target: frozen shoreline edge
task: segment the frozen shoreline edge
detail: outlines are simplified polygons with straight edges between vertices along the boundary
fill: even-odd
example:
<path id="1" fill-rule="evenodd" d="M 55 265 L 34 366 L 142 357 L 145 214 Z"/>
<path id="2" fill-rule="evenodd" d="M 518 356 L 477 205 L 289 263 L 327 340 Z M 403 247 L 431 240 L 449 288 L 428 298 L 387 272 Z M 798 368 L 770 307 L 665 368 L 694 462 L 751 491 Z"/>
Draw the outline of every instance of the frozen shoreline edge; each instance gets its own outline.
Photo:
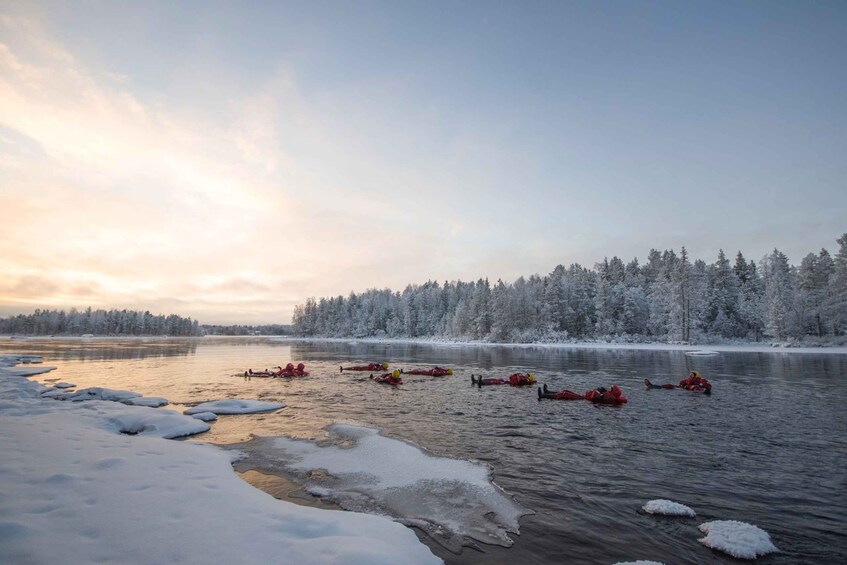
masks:
<path id="1" fill-rule="evenodd" d="M 206 336 L 223 338 L 228 337 L 263 338 L 280 342 L 315 342 L 387 345 L 399 344 L 426 345 L 449 347 L 502 347 L 522 349 L 598 349 L 695 352 L 706 351 L 721 353 L 788 353 L 811 354 L 834 354 L 847 355 L 847 346 L 829 347 L 794 347 L 759 345 L 743 345 L 739 344 L 713 345 L 708 344 L 698 345 L 685 344 L 649 343 L 569 342 L 545 343 L 503 343 L 417 339 L 357 338 L 334 338 L 271 336 Z"/>
<path id="2" fill-rule="evenodd" d="M 422 563 L 442 562 L 409 528 L 386 518 L 351 512 L 311 508 L 276 499 L 240 478 L 232 464 L 232 454 L 219 446 L 165 440 L 159 437 L 122 435 L 111 429 L 114 403 L 94 400 L 78 406 L 40 398 L 39 393 L 46 387 L 28 377 L 51 371 L 54 367 L 32 367 L 33 374 L 22 375 L 7 363 L 12 354 L 0 355 L 0 383 L 0 443 L 9 457 L 0 463 L 4 501 L 10 512 L 0 533 L 0 561 L 21 559 L 47 563 L 65 559 L 69 548 L 74 551 L 67 563 L 86 563 L 105 560 L 115 562 L 130 556 L 143 562 L 209 563 L 217 560 L 266 563 L 283 551 L 298 562 L 394 563 L 403 558 Z M 39 532 L 50 531 L 54 544 L 38 544 Z M 132 528 L 115 516 L 131 516 L 140 529 Z M 85 459 L 74 453 L 80 451 L 79 441 L 89 446 Z M 121 405 L 120 410 L 138 411 L 158 409 Z M 50 500 L 51 508 L 44 508 L 44 500 Z"/>
<path id="3" fill-rule="evenodd" d="M 516 343 L 430 339 L 355 337 L 340 338 L 334 337 L 303 337 L 272 335 L 231 336 L 217 335 L 179 337 L 167 336 L 98 336 L 92 337 L 70 336 L 5 336 L 0 336 L 0 341 L 24 342 L 31 340 L 72 340 L 103 341 L 137 340 L 142 341 L 241 339 L 263 339 L 276 342 L 340 343 L 384 345 L 426 345 L 446 347 L 501 347 L 525 349 L 592 349 L 663 351 L 674 351 L 693 352 L 708 351 L 722 353 L 784 353 L 834 355 L 847 355 L 847 346 L 798 346 L 775 343 L 758 345 L 754 344 L 678 344 L 657 342 L 643 343 L 587 342 L 546 342 Z"/>

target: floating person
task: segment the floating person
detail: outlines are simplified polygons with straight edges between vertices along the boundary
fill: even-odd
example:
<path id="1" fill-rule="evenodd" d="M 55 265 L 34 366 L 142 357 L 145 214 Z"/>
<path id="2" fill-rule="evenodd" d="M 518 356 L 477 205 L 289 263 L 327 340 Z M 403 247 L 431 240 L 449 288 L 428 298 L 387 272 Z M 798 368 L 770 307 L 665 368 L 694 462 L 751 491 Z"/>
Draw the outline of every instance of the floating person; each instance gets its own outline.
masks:
<path id="1" fill-rule="evenodd" d="M 444 368 L 436 366 L 431 369 L 415 369 L 407 371 L 401 370 L 401 374 L 416 375 L 420 375 L 438 377 L 445 376 L 453 374 L 453 370 L 448 368 Z"/>
<path id="2" fill-rule="evenodd" d="M 255 377 L 270 377 L 275 376 L 275 373 L 270 371 L 266 369 L 263 371 L 258 371 L 254 372 L 251 368 L 244 372 L 244 376 Z"/>
<path id="3" fill-rule="evenodd" d="M 395 370 L 391 373 L 387 373 L 378 376 L 370 375 L 370 379 L 380 383 L 395 386 L 404 384 L 401 377 L 400 378 L 401 373 L 399 370 Z"/>
<path id="4" fill-rule="evenodd" d="M 538 387 L 538 399 L 569 400 L 587 400 L 599 404 L 605 404 L 618 405 L 628 403 L 627 397 L 623 396 L 621 389 L 616 385 L 612 385 L 610 389 L 603 387 L 598 387 L 581 395 L 570 390 L 550 391 L 545 383 L 542 388 Z"/>
<path id="5" fill-rule="evenodd" d="M 665 390 L 679 388 L 694 392 L 702 392 L 707 395 L 711 393 L 712 385 L 708 380 L 702 377 L 698 371 L 691 371 L 686 378 L 680 381 L 678 385 L 668 384 L 655 385 L 645 378 L 644 382 L 648 389 L 659 388 Z"/>
<path id="6" fill-rule="evenodd" d="M 296 367 L 291 363 L 288 363 L 284 369 L 280 366 L 278 366 L 278 371 L 274 373 L 274 377 L 301 377 L 308 376 L 309 372 L 305 370 L 305 366 L 303 363 L 299 363 Z"/>
<path id="7" fill-rule="evenodd" d="M 389 366 L 388 363 L 368 363 L 367 365 L 347 367 L 340 367 L 340 372 L 343 372 L 344 370 L 353 371 L 372 371 L 387 370 Z"/>
<path id="8" fill-rule="evenodd" d="M 516 373 L 509 376 L 508 379 L 475 377 L 475 375 L 471 375 L 471 381 L 473 386 L 475 384 L 479 387 L 491 385 L 497 385 L 524 386 L 532 385 L 536 383 L 534 376 L 530 373 L 523 374 L 521 373 Z"/>

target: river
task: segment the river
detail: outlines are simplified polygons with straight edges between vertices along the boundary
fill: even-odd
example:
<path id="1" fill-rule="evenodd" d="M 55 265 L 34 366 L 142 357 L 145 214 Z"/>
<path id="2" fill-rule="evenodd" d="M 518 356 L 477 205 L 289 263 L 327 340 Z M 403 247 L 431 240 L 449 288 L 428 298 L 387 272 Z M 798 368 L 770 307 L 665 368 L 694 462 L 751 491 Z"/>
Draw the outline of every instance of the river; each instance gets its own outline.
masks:
<path id="1" fill-rule="evenodd" d="M 773 563 L 847 563 L 847 355 L 779 352 L 726 352 L 705 356 L 686 355 L 684 351 L 368 343 L 364 342 L 297 342 L 268 338 L 0 340 L 0 353 L 38 354 L 58 370 L 36 378 L 74 382 L 78 387 L 99 386 L 132 390 L 147 396 L 163 396 L 176 406 L 233 397 L 285 402 L 286 408 L 274 413 L 221 417 L 209 432 L 193 439 L 224 445 L 240 444 L 256 436 L 322 439 L 326 424 L 345 422 L 378 428 L 387 436 L 406 440 L 438 456 L 481 461 L 491 466 L 493 480 L 532 514 L 523 517 L 512 548 L 485 545 L 454 554 L 418 533 L 447 563 L 607 563 L 648 558 L 669 564 L 730 563 L 737 561 L 698 544 L 698 525 L 709 520 L 739 520 L 764 528 L 781 551 L 759 561 Z M 502 376 L 528 370 L 552 389 L 567 388 L 578 392 L 618 383 L 630 401 L 623 407 L 596 406 L 586 402 L 537 401 L 535 387 L 471 387 L 469 375 Z M 456 374 L 444 378 L 407 377 L 401 387 L 377 386 L 360 373 L 339 373 L 339 364 L 384 360 L 396 368 L 451 366 Z M 678 390 L 645 390 L 644 377 L 658 383 L 678 381 L 695 368 L 714 384 L 711 397 Z M 243 370 L 271 368 L 292 361 L 305 363 L 312 376 L 304 379 L 244 379 Z M 655 517 L 640 510 L 648 500 L 661 498 L 683 503 L 699 513 L 694 519 Z"/>

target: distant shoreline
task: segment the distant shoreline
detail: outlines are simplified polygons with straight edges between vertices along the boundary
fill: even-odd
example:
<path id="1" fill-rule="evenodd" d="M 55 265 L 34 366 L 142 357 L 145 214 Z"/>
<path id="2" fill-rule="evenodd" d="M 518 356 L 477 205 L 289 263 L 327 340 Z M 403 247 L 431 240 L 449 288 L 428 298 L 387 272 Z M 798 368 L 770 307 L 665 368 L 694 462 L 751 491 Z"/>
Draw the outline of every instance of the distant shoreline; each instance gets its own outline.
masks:
<path id="1" fill-rule="evenodd" d="M 800 346 L 777 344 L 716 344 L 712 345 L 680 344 L 660 343 L 565 342 L 505 343 L 470 341 L 452 341 L 440 339 L 380 338 L 349 338 L 305 337 L 270 335 L 233 336 L 219 335 L 207 335 L 205 336 L 34 336 L 0 336 L 0 341 L 57 340 L 99 340 L 106 341 L 129 340 L 192 340 L 215 339 L 260 339 L 284 342 L 313 342 L 371 344 L 376 345 L 428 345 L 442 347 L 502 347 L 532 349 L 603 349 L 659 351 L 681 351 L 700 356 L 707 356 L 711 353 L 786 353 L 847 355 L 847 346 Z"/>

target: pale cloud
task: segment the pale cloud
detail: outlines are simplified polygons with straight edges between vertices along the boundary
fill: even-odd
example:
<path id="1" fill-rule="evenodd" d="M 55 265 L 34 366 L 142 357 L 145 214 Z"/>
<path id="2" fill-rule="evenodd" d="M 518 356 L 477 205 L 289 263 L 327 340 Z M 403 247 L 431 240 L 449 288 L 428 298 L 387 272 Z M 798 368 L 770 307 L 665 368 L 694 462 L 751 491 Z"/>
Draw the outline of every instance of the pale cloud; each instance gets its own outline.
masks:
<path id="1" fill-rule="evenodd" d="M 255 320 L 286 321 L 294 305 L 309 295 L 336 294 L 378 280 L 401 287 L 411 274 L 395 268 L 433 261 L 432 242 L 455 230 L 455 224 L 434 216 L 423 224 L 385 194 L 392 181 L 378 163 L 371 163 L 328 126 L 300 93 L 292 74 L 283 67 L 253 94 L 232 103 L 234 119 L 228 123 L 167 110 L 164 104 L 144 102 L 132 93 L 130 77 L 93 70 L 58 43 L 34 19 L 4 14 L 0 20 L 5 40 L 0 45 L 0 124 L 7 132 L 0 147 L 0 226 L 0 275 L 13 282 L 0 288 L 0 304 L 47 304 L 67 306 L 154 305 L 187 308 L 179 313 L 202 318 L 237 320 L 239 313 Z M 360 175 L 366 186 L 360 191 L 351 189 L 350 170 Z M 299 161 L 285 150 L 286 146 L 307 156 Z"/>

